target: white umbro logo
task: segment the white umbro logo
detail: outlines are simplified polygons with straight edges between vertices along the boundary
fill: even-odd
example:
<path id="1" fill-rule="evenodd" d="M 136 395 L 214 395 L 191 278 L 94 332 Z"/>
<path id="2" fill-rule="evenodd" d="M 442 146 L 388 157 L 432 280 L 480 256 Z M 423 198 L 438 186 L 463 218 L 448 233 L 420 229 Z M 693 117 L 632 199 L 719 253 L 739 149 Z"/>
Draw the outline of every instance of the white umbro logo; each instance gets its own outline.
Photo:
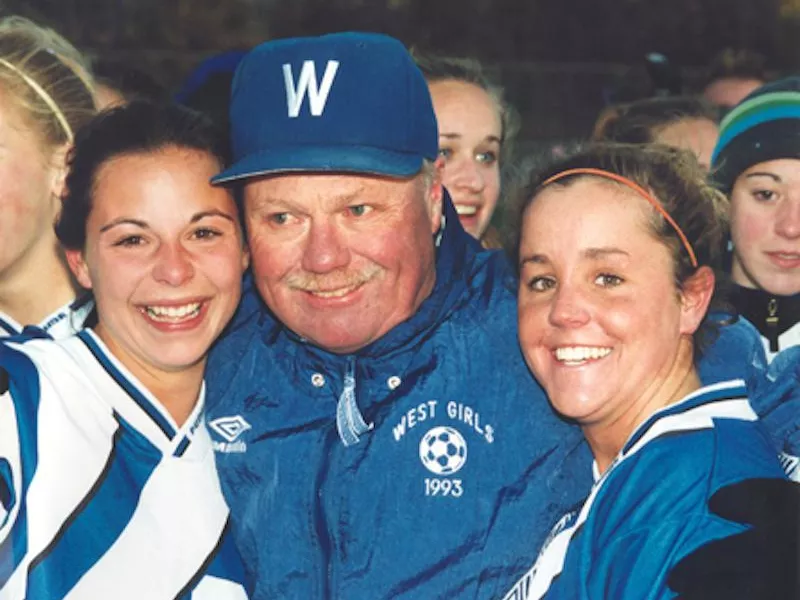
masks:
<path id="1" fill-rule="evenodd" d="M 208 426 L 228 442 L 232 443 L 236 441 L 242 433 L 252 428 L 250 424 L 240 415 L 235 416 L 221 417 L 209 422 Z"/>

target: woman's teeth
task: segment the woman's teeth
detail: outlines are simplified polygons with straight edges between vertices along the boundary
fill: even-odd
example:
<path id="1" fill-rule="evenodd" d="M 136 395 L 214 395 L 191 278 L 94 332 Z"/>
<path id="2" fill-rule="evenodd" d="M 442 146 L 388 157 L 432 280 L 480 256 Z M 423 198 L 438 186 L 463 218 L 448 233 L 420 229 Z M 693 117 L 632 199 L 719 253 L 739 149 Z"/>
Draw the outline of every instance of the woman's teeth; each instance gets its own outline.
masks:
<path id="1" fill-rule="evenodd" d="M 574 363 L 603 358 L 611 353 L 611 348 L 589 347 L 576 346 L 574 347 L 560 347 L 555 349 L 555 356 L 558 361 Z"/>
<path id="2" fill-rule="evenodd" d="M 196 317 L 200 310 L 201 303 L 197 302 L 179 306 L 147 306 L 145 309 L 149 317 L 156 321 L 167 322 L 179 321 L 188 318 Z"/>

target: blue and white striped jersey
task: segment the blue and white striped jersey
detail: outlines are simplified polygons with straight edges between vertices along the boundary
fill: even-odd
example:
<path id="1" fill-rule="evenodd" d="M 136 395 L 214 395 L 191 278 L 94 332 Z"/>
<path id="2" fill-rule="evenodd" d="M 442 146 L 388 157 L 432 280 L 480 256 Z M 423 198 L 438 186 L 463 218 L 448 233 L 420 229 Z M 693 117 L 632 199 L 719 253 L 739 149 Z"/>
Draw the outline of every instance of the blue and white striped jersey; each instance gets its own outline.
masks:
<path id="1" fill-rule="evenodd" d="M 0 341 L 0 367 L 6 372 L 0 394 L 0 600 L 51 600 L 142 599 L 246 600 L 243 569 L 228 528 L 229 511 L 220 489 L 210 438 L 203 424 L 204 388 L 189 420 L 179 428 L 166 410 L 107 350 L 90 329 L 63 340 L 11 338 Z"/>
<path id="2" fill-rule="evenodd" d="M 565 515 L 554 527 L 534 566 L 505 596 L 505 600 L 586 600 L 604 598 L 619 600 L 662 600 L 676 596 L 667 586 L 667 575 L 679 560 L 708 542 L 745 531 L 747 525 L 724 520 L 712 513 L 708 501 L 719 489 L 746 479 L 785 478 L 775 450 L 757 422 L 758 417 L 749 405 L 743 380 L 734 380 L 704 387 L 676 403 L 658 411 L 637 428 L 608 469 L 600 476 L 595 465 L 595 486 L 581 507 Z"/>
<path id="3" fill-rule="evenodd" d="M 46 333 L 52 338 L 59 339 L 73 335 L 82 329 L 87 318 L 94 307 L 94 302 L 92 296 L 87 294 L 60 308 L 46 317 L 39 324 L 21 324 L 8 315 L 0 311 L 0 338 L 18 335 L 22 333 L 25 326 L 32 325 Z"/>

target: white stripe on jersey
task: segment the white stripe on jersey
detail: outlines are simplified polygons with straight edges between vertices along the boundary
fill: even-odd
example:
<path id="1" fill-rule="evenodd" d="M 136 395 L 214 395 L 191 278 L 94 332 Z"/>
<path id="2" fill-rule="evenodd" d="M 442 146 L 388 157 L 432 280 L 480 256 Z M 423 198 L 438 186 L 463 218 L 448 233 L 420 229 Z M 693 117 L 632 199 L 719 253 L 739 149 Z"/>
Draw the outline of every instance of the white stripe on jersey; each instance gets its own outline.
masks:
<path id="1" fill-rule="evenodd" d="M 762 335 L 761 340 L 767 356 L 768 362 L 770 362 L 783 350 L 795 346 L 800 345 L 800 323 L 798 323 L 778 336 L 778 343 L 780 350 L 779 352 L 772 352 L 770 348 L 770 341 Z"/>
<path id="2" fill-rule="evenodd" d="M 60 342 L 46 339 L 0 341 L 0 365 L 10 372 L 13 393 L 0 396 L 0 459 L 10 463 L 16 502 L 4 526 L 0 510 L 0 600 L 127 598 L 170 598 L 199 589 L 209 569 L 228 586 L 209 581 L 219 600 L 245 599 L 240 563 L 231 559 L 227 522 L 229 513 L 219 486 L 210 437 L 202 423 L 204 387 L 190 419 L 180 428 L 146 389 L 110 355 L 93 333 L 88 330 Z M 18 438 L 15 421 L 23 435 Z"/>
<path id="3" fill-rule="evenodd" d="M 197 587 L 192 594 L 192 600 L 216 600 L 220 598 L 227 598 L 231 600 L 248 600 L 245 592 L 238 586 L 234 586 L 230 581 L 210 576 L 206 576 Z"/>

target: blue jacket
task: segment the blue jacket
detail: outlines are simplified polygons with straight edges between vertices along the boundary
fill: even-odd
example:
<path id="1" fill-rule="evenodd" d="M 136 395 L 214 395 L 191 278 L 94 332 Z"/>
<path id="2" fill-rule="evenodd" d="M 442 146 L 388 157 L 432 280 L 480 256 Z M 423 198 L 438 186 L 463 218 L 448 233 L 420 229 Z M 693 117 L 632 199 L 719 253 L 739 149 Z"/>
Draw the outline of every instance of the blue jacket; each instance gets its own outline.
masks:
<path id="1" fill-rule="evenodd" d="M 591 459 L 580 431 L 557 418 L 526 367 L 517 344 L 516 284 L 513 272 L 502 254 L 483 251 L 460 227 L 451 205 L 445 212 L 448 224 L 437 252 L 437 280 L 433 292 L 414 316 L 353 356 L 334 355 L 304 342 L 274 320 L 249 289 L 234 325 L 213 351 L 208 367 L 208 419 L 223 487 L 232 511 L 234 533 L 255 587 L 255 598 L 492 598 L 506 590 L 531 564 L 554 519 L 586 495 L 591 482 L 587 474 Z M 340 415 L 338 433 L 337 412 L 350 373 L 354 380 L 355 418 Z M 342 441 L 353 434 L 358 440 L 347 447 Z M 372 429 L 357 428 L 361 417 Z"/>
<path id="2" fill-rule="evenodd" d="M 231 507 L 234 534 L 259 598 L 497 598 L 529 569 L 555 519 L 584 499 L 591 486 L 591 456 L 579 429 L 557 418 L 527 368 L 518 347 L 515 274 L 502 254 L 484 251 L 461 228 L 451 204 L 445 202 L 447 225 L 437 252 L 437 280 L 433 292 L 414 316 L 354 355 L 334 355 L 305 342 L 277 322 L 252 289 L 247 290 L 234 323 L 212 352 L 207 371 L 208 418 L 224 492 Z M 738 323 L 725 329 L 716 346 L 730 350 L 732 344 L 751 345 L 750 330 Z M 706 368 L 705 381 L 730 379 L 724 352 Z"/>

